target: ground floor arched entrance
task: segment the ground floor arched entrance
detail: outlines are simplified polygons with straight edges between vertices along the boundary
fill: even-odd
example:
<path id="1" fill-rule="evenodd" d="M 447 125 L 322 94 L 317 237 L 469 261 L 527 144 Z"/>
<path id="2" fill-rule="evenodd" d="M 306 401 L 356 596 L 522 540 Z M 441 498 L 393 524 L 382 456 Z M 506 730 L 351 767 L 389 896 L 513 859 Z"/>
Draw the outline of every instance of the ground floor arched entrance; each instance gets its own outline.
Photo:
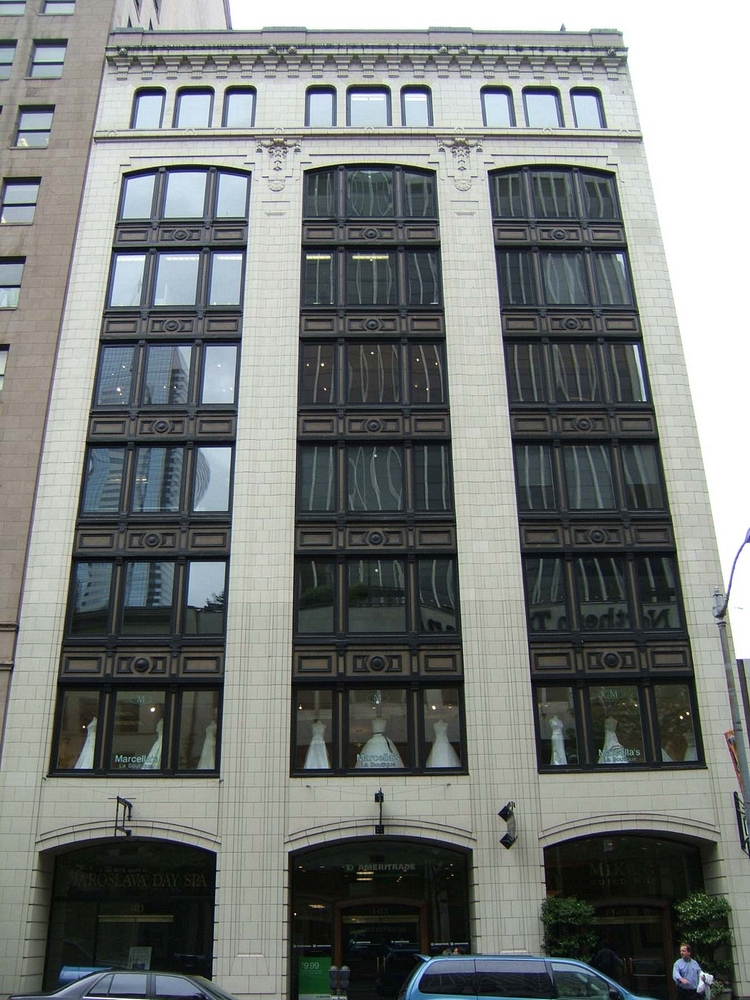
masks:
<path id="1" fill-rule="evenodd" d="M 596 928 L 601 943 L 616 953 L 620 962 L 617 976 L 626 988 L 637 994 L 667 1000 L 673 993 L 671 970 L 676 954 L 676 939 L 673 918 L 673 903 L 704 887 L 699 847 L 667 837 L 624 835 L 600 836 L 569 841 L 544 850 L 547 894 L 576 896 L 592 904 L 596 911 Z"/>
<path id="2" fill-rule="evenodd" d="M 415 953 L 438 954 L 449 949 L 469 950 L 468 852 L 427 842 L 392 838 L 346 841 L 293 855 L 290 874 L 292 923 L 291 972 L 292 1000 L 318 1000 L 330 997 L 329 972 L 331 965 L 350 967 L 349 1000 L 393 1000 L 412 965 Z"/>
<path id="3" fill-rule="evenodd" d="M 46 989 L 54 987 L 64 966 L 112 966 L 124 968 L 146 967 L 211 975 L 213 944 L 213 920 L 216 860 L 211 851 L 159 841 L 120 840 L 62 853 L 54 859 L 53 887 L 44 980 Z"/>

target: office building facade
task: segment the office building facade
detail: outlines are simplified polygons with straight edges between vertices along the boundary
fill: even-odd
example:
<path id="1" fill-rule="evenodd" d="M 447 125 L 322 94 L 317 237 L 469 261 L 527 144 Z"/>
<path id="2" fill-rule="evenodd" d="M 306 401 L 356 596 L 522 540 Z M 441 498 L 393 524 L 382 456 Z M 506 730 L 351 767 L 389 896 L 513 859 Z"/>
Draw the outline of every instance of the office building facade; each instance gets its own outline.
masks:
<path id="1" fill-rule="evenodd" d="M 748 860 L 737 838 L 727 699 L 707 586 L 720 578 L 679 336 L 622 40 L 618 33 L 372 32 L 143 32 L 125 23 L 110 36 L 50 396 L 3 752 L 3 844 L 23 858 L 4 874 L 7 985 L 54 983 L 64 965 L 136 964 L 209 974 L 238 995 L 322 995 L 330 963 L 350 965 L 354 997 L 387 996 L 414 952 L 540 950 L 540 906 L 548 894 L 584 897 L 626 961 L 627 985 L 638 993 L 667 998 L 675 936 L 673 903 L 699 889 L 728 895 L 733 906 L 737 995 L 747 995 Z"/>

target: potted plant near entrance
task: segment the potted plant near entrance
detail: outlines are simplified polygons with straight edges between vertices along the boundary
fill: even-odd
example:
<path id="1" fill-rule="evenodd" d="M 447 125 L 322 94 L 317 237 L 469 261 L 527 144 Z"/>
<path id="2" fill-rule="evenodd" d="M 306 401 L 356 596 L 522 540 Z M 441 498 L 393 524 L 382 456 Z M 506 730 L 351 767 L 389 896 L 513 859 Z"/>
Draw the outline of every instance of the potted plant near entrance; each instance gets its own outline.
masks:
<path id="1" fill-rule="evenodd" d="M 711 993 L 714 997 L 723 992 L 730 992 L 733 975 L 733 965 L 731 955 L 732 934 L 729 925 L 731 907 L 725 896 L 710 896 L 703 892 L 695 892 L 685 899 L 674 904 L 674 908 L 677 915 L 677 930 L 681 940 L 691 945 L 693 956 L 704 971 L 716 977 Z"/>
<path id="2" fill-rule="evenodd" d="M 546 954 L 552 957 L 564 957 L 573 958 L 588 962 L 596 949 L 597 939 L 594 929 L 595 911 L 593 907 L 584 901 L 572 896 L 550 896 L 543 902 L 541 910 L 541 919 L 544 926 L 544 935 L 543 946 Z"/>

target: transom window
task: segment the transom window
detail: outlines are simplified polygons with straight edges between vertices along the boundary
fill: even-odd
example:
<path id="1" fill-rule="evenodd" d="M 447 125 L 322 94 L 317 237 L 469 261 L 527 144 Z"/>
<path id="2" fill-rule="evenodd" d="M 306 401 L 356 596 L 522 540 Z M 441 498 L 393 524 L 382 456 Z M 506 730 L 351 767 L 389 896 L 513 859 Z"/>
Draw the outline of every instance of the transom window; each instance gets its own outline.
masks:
<path id="1" fill-rule="evenodd" d="M 31 60 L 28 75 L 32 78 L 59 78 L 62 74 L 66 51 L 67 42 L 63 41 L 55 42 L 47 42 L 35 41 L 33 45 Z"/>
<path id="2" fill-rule="evenodd" d="M 110 685 L 95 687 L 65 687 L 59 691 L 56 735 L 52 764 L 52 772 L 72 772 L 127 773 L 138 776 L 216 772 L 218 765 L 220 710 L 220 691 L 216 686 L 198 688 L 144 685 L 126 688 Z"/>
<path id="3" fill-rule="evenodd" d="M 38 196 L 40 184 L 40 179 L 6 179 L 3 186 L 0 210 L 0 224 L 6 225 L 19 224 L 29 224 L 33 222 Z"/>
<path id="4" fill-rule="evenodd" d="M 436 219 L 437 211 L 434 174 L 392 167 L 351 167 L 311 172 L 305 175 L 304 215 L 309 218 L 379 219 L 383 218 Z"/>
<path id="5" fill-rule="evenodd" d="M 461 690 L 454 686 L 438 686 L 416 690 L 392 684 L 381 688 L 358 687 L 342 692 L 324 688 L 298 688 L 293 694 L 293 771 L 348 772 L 395 770 L 424 771 L 455 770 L 464 768 L 464 741 Z"/>
<path id="6" fill-rule="evenodd" d="M 350 88 L 347 93 L 347 125 L 352 126 L 364 127 L 369 126 L 389 126 L 391 122 L 390 91 L 386 88 Z"/>
<path id="7" fill-rule="evenodd" d="M 334 88 L 324 87 L 308 88 L 306 96 L 305 125 L 311 127 L 332 127 L 336 125 L 336 92 Z"/>
<path id="8" fill-rule="evenodd" d="M 201 345 L 152 343 L 147 345 L 105 345 L 101 347 L 94 401 L 94 407 L 159 406 L 185 406 L 190 404 L 228 406 L 235 404 L 238 347 L 232 344 L 206 343 Z"/>
<path id="9" fill-rule="evenodd" d="M 135 129 L 160 129 L 162 124 L 166 92 L 162 89 L 144 89 L 136 92 L 134 99 L 131 121 L 131 127 Z"/>
<path id="10" fill-rule="evenodd" d="M 246 218 L 248 209 L 249 177 L 245 174 L 207 168 L 203 169 L 176 169 L 131 175 L 124 179 L 119 214 L 120 221 L 148 219 L 205 219 L 208 223 L 213 219 Z"/>
<path id="11" fill-rule="evenodd" d="M 46 148 L 49 143 L 54 111 L 54 107 L 48 106 L 20 107 L 14 145 L 21 148 Z"/>
<path id="12" fill-rule="evenodd" d="M 213 103 L 213 90 L 209 88 L 200 89 L 196 88 L 178 90 L 176 100 L 173 125 L 176 128 L 208 128 L 211 124 L 211 119 Z"/>

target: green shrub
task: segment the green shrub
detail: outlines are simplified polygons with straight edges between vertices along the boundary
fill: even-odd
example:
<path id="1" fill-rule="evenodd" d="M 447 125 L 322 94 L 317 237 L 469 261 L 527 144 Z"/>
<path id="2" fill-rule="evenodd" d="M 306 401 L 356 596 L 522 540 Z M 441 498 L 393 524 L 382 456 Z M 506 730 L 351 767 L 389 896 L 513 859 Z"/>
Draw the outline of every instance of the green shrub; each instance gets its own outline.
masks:
<path id="1" fill-rule="evenodd" d="M 674 904 L 674 908 L 677 915 L 677 931 L 680 937 L 680 942 L 684 941 L 691 946 L 693 956 L 704 971 L 712 974 L 723 983 L 730 984 L 733 977 L 733 967 L 731 957 L 732 937 L 728 922 L 732 907 L 724 896 L 710 896 L 703 892 L 695 892 L 685 899 Z"/>
<path id="2" fill-rule="evenodd" d="M 589 961 L 596 949 L 597 937 L 594 931 L 595 910 L 591 905 L 575 897 L 554 896 L 546 898 L 541 909 L 541 919 L 545 929 L 543 944 L 546 954 L 553 957 L 566 957 Z"/>

